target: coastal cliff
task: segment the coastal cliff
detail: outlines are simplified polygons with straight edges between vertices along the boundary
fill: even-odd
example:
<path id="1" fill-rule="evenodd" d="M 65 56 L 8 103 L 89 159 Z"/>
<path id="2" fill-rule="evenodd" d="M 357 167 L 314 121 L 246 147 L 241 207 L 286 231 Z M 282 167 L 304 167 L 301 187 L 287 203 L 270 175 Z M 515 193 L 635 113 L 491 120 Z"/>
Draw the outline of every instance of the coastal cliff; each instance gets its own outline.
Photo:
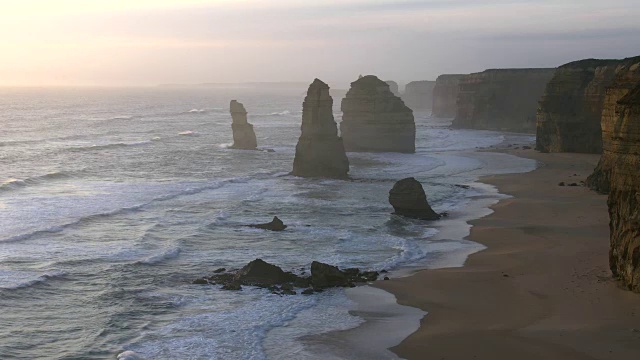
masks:
<path id="1" fill-rule="evenodd" d="M 601 121 L 606 89 L 613 82 L 617 66 L 622 62 L 618 60 L 604 60 L 589 59 L 569 63 L 558 68 L 553 78 L 548 84 L 539 104 L 536 127 L 537 126 L 536 149 L 543 152 L 602 153 L 602 138 Z"/>
<path id="2" fill-rule="evenodd" d="M 460 82 L 460 90 L 457 101 L 457 114 L 451 126 L 457 128 L 462 128 L 535 133 L 536 112 L 538 105 L 538 101 L 544 92 L 546 86 L 553 76 L 555 69 L 540 68 L 542 69 L 492 69 L 481 72 L 463 76 Z"/>
<path id="3" fill-rule="evenodd" d="M 413 110 L 425 110 L 432 109 L 433 94 L 436 83 L 435 81 L 428 81 L 412 81 L 406 85 L 402 98 L 406 105 Z"/>
<path id="4" fill-rule="evenodd" d="M 232 127 L 234 143 L 231 147 L 238 149 L 244 149 L 251 150 L 256 149 L 257 145 L 256 135 L 255 135 L 252 124 L 248 123 L 247 116 L 247 112 L 244 107 L 243 104 L 233 99 L 230 103 L 230 111 L 232 118 Z"/>
<path id="5" fill-rule="evenodd" d="M 444 74 L 437 77 L 433 92 L 432 116 L 440 118 L 448 118 L 456 116 L 456 107 L 460 81 L 464 75 L 462 74 Z"/>
<path id="6" fill-rule="evenodd" d="M 608 202 L 610 221 L 610 251 L 609 262 L 612 273 L 630 290 L 640 292 L 640 179 L 638 178 L 640 166 L 640 81 L 635 88 L 617 102 L 613 117 L 608 117 L 606 127 L 605 151 L 609 159 L 610 171 L 610 190 Z M 635 67 L 640 67 L 638 62 Z"/>
<path id="7" fill-rule="evenodd" d="M 615 77 L 611 84 L 606 88 L 602 110 L 601 121 L 603 153 L 597 166 L 592 175 L 587 178 L 587 185 L 591 188 L 601 193 L 609 193 L 612 184 L 611 171 L 621 153 L 620 147 L 625 143 L 620 143 L 621 139 L 624 135 L 621 131 L 617 112 L 618 108 L 618 102 L 640 83 L 640 56 L 620 61 L 614 70 Z"/>
<path id="8" fill-rule="evenodd" d="M 315 177 L 344 179 L 348 177 L 349 165 L 342 139 L 338 137 L 337 128 L 333 115 L 333 100 L 329 93 L 329 85 L 316 78 L 309 88 L 303 104 L 301 135 L 297 143 L 292 175 L 303 177 Z"/>
<path id="9" fill-rule="evenodd" d="M 402 100 L 391 92 L 388 84 L 372 75 L 367 75 L 351 83 L 351 87 L 342 101 L 341 106 L 343 117 L 340 127 L 345 149 L 349 151 L 364 152 L 392 152 L 415 153 L 415 124 L 412 110 L 406 106 Z"/>

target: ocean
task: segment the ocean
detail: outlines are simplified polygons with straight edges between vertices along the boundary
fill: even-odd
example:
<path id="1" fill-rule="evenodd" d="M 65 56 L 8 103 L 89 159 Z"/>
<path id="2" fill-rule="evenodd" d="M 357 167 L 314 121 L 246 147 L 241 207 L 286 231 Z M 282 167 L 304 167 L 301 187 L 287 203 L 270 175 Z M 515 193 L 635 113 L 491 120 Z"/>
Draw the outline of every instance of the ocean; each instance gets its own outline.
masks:
<path id="1" fill-rule="evenodd" d="M 533 170 L 536 162 L 482 150 L 507 142 L 533 142 L 533 136 L 483 131 L 449 129 L 450 119 L 434 119 L 427 113 L 416 112 L 416 154 L 348 153 L 351 166 L 349 181 L 296 178 L 290 175 L 300 127 L 305 88 L 193 87 L 142 88 L 0 88 L 0 359 L 270 359 L 315 356 L 305 349 L 307 337 L 357 327 L 366 321 L 351 311 L 358 304 L 341 288 L 309 296 L 277 296 L 264 289 L 245 288 L 241 292 L 223 291 L 214 286 L 192 285 L 192 281 L 220 267 L 238 268 L 257 257 L 297 273 L 308 273 L 313 259 L 343 267 L 390 271 L 393 277 L 408 269 L 462 265 L 465 255 L 483 247 L 462 238 L 469 230 L 464 220 L 488 213 L 487 206 L 501 197 L 493 189 L 477 182 L 479 176 Z M 421 181 L 435 211 L 450 213 L 443 222 L 423 222 L 392 216 L 387 194 L 396 180 L 411 176 Z M 233 98 L 245 104 L 260 147 L 274 152 L 228 149 L 232 139 L 229 103 Z M 276 215 L 290 227 L 280 234 L 246 227 L 242 225 L 269 222 Z M 336 122 L 341 120 L 339 91 L 333 103 Z"/>

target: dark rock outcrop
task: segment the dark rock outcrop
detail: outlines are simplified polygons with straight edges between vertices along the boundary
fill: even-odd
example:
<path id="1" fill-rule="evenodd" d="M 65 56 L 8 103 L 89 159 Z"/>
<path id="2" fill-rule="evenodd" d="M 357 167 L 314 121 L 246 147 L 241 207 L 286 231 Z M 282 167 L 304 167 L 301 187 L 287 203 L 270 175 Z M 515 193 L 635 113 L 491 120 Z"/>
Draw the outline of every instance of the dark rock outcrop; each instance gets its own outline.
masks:
<path id="1" fill-rule="evenodd" d="M 333 100 L 329 93 L 329 86 L 316 78 L 309 88 L 303 104 L 301 135 L 297 143 L 292 175 L 303 177 L 312 177 L 345 179 L 348 177 L 349 165 L 342 138 L 338 137 L 337 126 L 334 120 L 332 107 Z"/>
<path id="2" fill-rule="evenodd" d="M 394 208 L 395 214 L 407 217 L 425 220 L 436 220 L 441 218 L 441 215 L 435 212 L 428 203 L 425 192 L 421 184 L 414 177 L 403 179 L 397 182 L 389 192 L 389 202 Z"/>
<path id="3" fill-rule="evenodd" d="M 248 123 L 247 116 L 247 112 L 242 103 L 232 100 L 230 103 L 230 111 L 232 118 L 232 127 L 234 143 L 230 148 L 252 150 L 256 149 L 257 145 L 256 135 L 255 135 L 252 124 Z"/>
<path id="4" fill-rule="evenodd" d="M 464 75 L 462 74 L 447 74 L 438 76 L 433 91 L 433 95 L 432 116 L 440 118 L 451 118 L 456 115 L 457 103 L 457 99 L 459 91 L 459 85 L 460 81 Z"/>
<path id="5" fill-rule="evenodd" d="M 561 152 L 602 153 L 602 137 L 601 122 L 607 87 L 611 86 L 616 75 L 616 68 L 633 59 L 615 60 L 606 60 L 588 59 L 569 63 L 558 68 L 553 78 L 548 84 L 544 94 L 540 101 L 537 116 L 537 128 L 536 149 L 543 152 Z"/>
<path id="6" fill-rule="evenodd" d="M 388 81 L 385 81 L 389 86 L 390 91 L 395 95 L 398 96 L 400 96 L 399 90 L 399 86 L 397 82 L 390 80 L 386 80 Z"/>
<path id="7" fill-rule="evenodd" d="M 307 294 L 333 287 L 353 287 L 357 283 L 363 283 L 377 280 L 379 273 L 375 271 L 362 271 L 356 268 L 341 270 L 334 266 L 314 261 L 311 265 L 311 276 L 304 277 L 283 270 L 279 267 L 268 263 L 260 259 L 255 259 L 236 272 L 220 273 L 215 273 L 211 276 L 194 280 L 192 284 L 209 285 L 222 285 L 222 290 L 241 290 L 243 286 L 255 286 L 269 289 L 274 293 L 282 295 L 296 295 L 295 288 L 306 288 L 302 293 Z"/>
<path id="8" fill-rule="evenodd" d="M 610 222 L 610 247 L 609 262 L 612 273 L 629 289 L 636 292 L 640 292 L 640 180 L 639 176 L 640 172 L 640 83 L 617 102 L 613 117 L 603 118 L 604 144 L 604 153 L 608 160 L 610 179 L 610 191 L 608 199 L 608 203 Z M 636 63 L 635 67 L 640 67 L 640 63 Z"/>
<path id="9" fill-rule="evenodd" d="M 546 86 L 553 76 L 555 69 L 491 69 L 483 72 L 466 75 L 461 78 L 457 104 L 457 111 L 452 126 L 456 128 L 462 128 L 535 133 L 536 127 L 536 113 L 538 106 L 538 101 L 544 92 Z"/>
<path id="10" fill-rule="evenodd" d="M 615 77 L 611 84 L 606 90 L 602 110 L 601 125 L 602 133 L 603 153 L 597 166 L 593 173 L 587 179 L 587 186 L 601 193 L 608 193 L 612 184 L 611 174 L 611 170 L 615 165 L 617 160 L 625 150 L 620 148 L 627 145 L 622 137 L 627 136 L 621 130 L 618 115 L 618 102 L 640 83 L 640 57 L 626 59 L 615 67 Z"/>
<path id="11" fill-rule="evenodd" d="M 406 85 L 402 98 L 408 107 L 414 110 L 432 110 L 434 89 L 436 85 L 436 81 L 429 81 L 425 80 L 423 81 L 412 81 Z"/>
<path id="12" fill-rule="evenodd" d="M 392 152 L 415 153 L 415 124 L 412 110 L 406 106 L 402 100 L 391 92 L 387 83 L 372 75 L 367 75 L 351 83 L 351 87 L 342 101 L 341 108 L 343 112 L 343 117 L 340 127 L 346 151 L 363 152 Z"/>
<path id="13" fill-rule="evenodd" d="M 271 222 L 262 224 L 257 224 L 247 225 L 250 227 L 267 230 L 274 231 L 282 231 L 286 229 L 288 227 L 276 216 L 275 215 L 273 219 Z"/>

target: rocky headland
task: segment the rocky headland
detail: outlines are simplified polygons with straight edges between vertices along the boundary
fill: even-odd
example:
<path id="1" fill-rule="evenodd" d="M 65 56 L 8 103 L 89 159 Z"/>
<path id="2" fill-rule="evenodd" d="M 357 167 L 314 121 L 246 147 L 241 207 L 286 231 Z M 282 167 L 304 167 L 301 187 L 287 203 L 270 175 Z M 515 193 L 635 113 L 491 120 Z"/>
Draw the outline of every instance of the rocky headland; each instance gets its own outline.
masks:
<path id="1" fill-rule="evenodd" d="M 407 105 L 409 107 L 413 110 L 427 110 L 432 109 L 434 89 L 436 85 L 435 81 L 422 80 L 424 81 L 412 81 L 406 85 L 402 98 Z"/>
<path id="2" fill-rule="evenodd" d="M 569 63 L 558 68 L 552 80 L 548 83 L 545 92 L 540 101 L 537 116 L 537 132 L 536 149 L 543 152 L 555 152 L 602 153 L 602 137 L 601 122 L 607 87 L 611 86 L 616 74 L 616 68 L 632 59 L 618 60 L 609 60 L 587 59 Z"/>
<path id="3" fill-rule="evenodd" d="M 600 126 L 602 130 L 602 141 L 603 153 L 597 166 L 593 174 L 588 177 L 587 181 L 587 185 L 591 188 L 601 193 L 608 193 L 612 184 L 611 171 L 624 148 L 625 143 L 620 141 L 626 136 L 620 126 L 617 112 L 618 110 L 618 102 L 640 83 L 640 56 L 638 57 L 626 59 L 618 63 L 614 70 L 614 78 L 610 85 L 606 88 L 602 110 Z"/>
<path id="4" fill-rule="evenodd" d="M 329 93 L 329 85 L 316 78 L 309 87 L 303 105 L 301 135 L 297 143 L 292 175 L 303 177 L 312 177 L 345 179 L 348 177 L 349 165 L 343 141 L 338 135 L 337 126 L 333 116 L 333 100 Z"/>
<path id="5" fill-rule="evenodd" d="M 389 201 L 394 209 L 394 214 L 411 218 L 426 220 L 436 220 L 441 218 L 441 215 L 435 212 L 428 203 L 426 194 L 420 182 L 411 177 L 397 181 L 389 193 Z"/>
<path id="6" fill-rule="evenodd" d="M 233 99 L 230 103 L 230 111 L 232 118 L 233 144 L 230 148 L 252 150 L 257 149 L 257 143 L 256 136 L 254 132 L 252 124 L 248 123 L 247 116 L 247 112 L 243 104 Z"/>
<path id="7" fill-rule="evenodd" d="M 459 91 L 459 85 L 460 81 L 464 75 L 462 74 L 444 74 L 437 77 L 433 92 L 432 116 L 440 118 L 451 118 L 456 115 L 457 105 L 457 99 Z"/>
<path id="8" fill-rule="evenodd" d="M 609 159 L 610 171 L 610 191 L 608 199 L 608 203 L 610 222 L 610 247 L 609 262 L 612 273 L 630 290 L 640 292 L 640 181 L 638 177 L 640 168 L 640 81 L 635 88 L 618 101 L 612 118 L 608 118 L 607 124 L 603 121 L 606 130 L 605 151 Z"/>
<path id="9" fill-rule="evenodd" d="M 530 69 L 492 69 L 463 76 L 461 80 L 457 102 L 457 112 L 452 127 L 461 128 L 535 133 L 536 125 L 536 113 L 538 106 L 538 101 L 543 94 L 546 86 L 553 76 L 556 69 L 538 68 Z"/>
<path id="10" fill-rule="evenodd" d="M 351 83 L 351 87 L 342 101 L 341 108 L 343 112 L 343 118 L 340 127 L 346 151 L 365 152 L 392 152 L 415 153 L 415 124 L 412 110 L 398 97 L 391 92 L 388 84 L 372 75 L 367 75 Z"/>

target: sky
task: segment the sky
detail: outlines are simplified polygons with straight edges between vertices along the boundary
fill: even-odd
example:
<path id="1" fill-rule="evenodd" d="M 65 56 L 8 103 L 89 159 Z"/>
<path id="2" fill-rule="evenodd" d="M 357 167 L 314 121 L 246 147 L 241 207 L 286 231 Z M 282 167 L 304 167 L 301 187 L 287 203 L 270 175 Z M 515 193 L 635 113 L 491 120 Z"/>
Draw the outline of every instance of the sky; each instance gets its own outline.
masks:
<path id="1" fill-rule="evenodd" d="M 291 81 L 310 82 L 316 77 L 332 83 L 345 84 L 356 79 L 359 74 L 374 74 L 384 79 L 404 83 L 415 80 L 433 80 L 442 73 L 470 73 L 492 68 L 553 67 L 582 58 L 621 58 L 640 54 L 640 0 L 320 0 L 0 0 L 0 86 L 142 86 L 172 83 L 186 84 L 216 82 Z"/>

